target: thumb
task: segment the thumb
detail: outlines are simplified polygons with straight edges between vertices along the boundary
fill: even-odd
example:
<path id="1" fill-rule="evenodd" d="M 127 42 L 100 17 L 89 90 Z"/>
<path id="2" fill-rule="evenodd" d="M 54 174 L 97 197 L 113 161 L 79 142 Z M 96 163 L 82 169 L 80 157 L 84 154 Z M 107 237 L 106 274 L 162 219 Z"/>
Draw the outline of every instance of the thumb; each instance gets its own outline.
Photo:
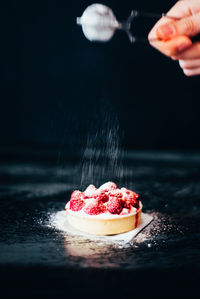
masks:
<path id="1" fill-rule="evenodd" d="M 171 23 L 166 23 L 158 27 L 156 32 L 158 37 L 158 38 L 166 40 L 170 39 L 178 35 L 194 36 L 200 33 L 200 13 L 187 17 L 183 18 L 177 21 L 169 22 Z"/>

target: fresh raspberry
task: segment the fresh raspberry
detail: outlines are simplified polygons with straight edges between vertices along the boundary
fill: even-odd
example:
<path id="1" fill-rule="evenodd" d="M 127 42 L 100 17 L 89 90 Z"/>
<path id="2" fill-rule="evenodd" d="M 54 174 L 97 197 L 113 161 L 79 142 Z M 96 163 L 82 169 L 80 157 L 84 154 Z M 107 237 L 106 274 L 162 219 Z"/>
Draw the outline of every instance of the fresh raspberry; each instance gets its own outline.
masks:
<path id="1" fill-rule="evenodd" d="M 100 202 L 104 203 L 108 201 L 109 199 L 109 197 L 104 190 L 101 190 L 97 189 L 95 193 L 94 198 L 97 199 L 98 202 Z"/>
<path id="2" fill-rule="evenodd" d="M 138 200 L 139 195 L 134 192 L 131 192 L 128 197 L 129 202 L 130 200 L 131 205 L 137 209 L 139 208 L 139 198 Z"/>
<path id="3" fill-rule="evenodd" d="M 107 207 L 108 211 L 112 214 L 120 214 L 123 208 L 123 201 L 115 197 L 111 197 L 108 203 L 107 202 Z"/>
<path id="4" fill-rule="evenodd" d="M 131 205 L 137 209 L 139 208 L 139 199 L 135 199 L 131 201 Z"/>
<path id="5" fill-rule="evenodd" d="M 130 193 L 130 195 L 128 195 L 123 198 L 124 202 L 124 207 L 129 209 L 131 206 L 135 207 L 137 210 L 139 207 L 139 199 L 137 197 L 133 197 Z"/>
<path id="6" fill-rule="evenodd" d="M 139 195 L 132 191 L 125 188 L 121 188 L 121 190 L 123 193 L 123 194 L 131 196 L 135 199 L 136 199 L 140 196 Z"/>
<path id="7" fill-rule="evenodd" d="M 79 211 L 84 207 L 85 203 L 83 200 L 74 198 L 75 199 L 71 199 L 70 202 L 69 208 L 73 211 Z"/>
<path id="8" fill-rule="evenodd" d="M 122 190 L 121 191 L 125 194 L 129 194 L 131 192 L 129 190 L 124 187 L 120 189 Z"/>
<path id="9" fill-rule="evenodd" d="M 97 200 L 94 200 L 93 202 L 88 205 L 88 206 L 84 208 L 84 212 L 90 215 L 97 215 L 105 212 L 106 211 L 106 207 Z"/>
<path id="10" fill-rule="evenodd" d="M 119 189 L 114 189 L 116 190 L 112 190 L 108 191 L 109 196 L 119 198 L 117 199 L 122 199 L 123 196 L 123 192 Z"/>
<path id="11" fill-rule="evenodd" d="M 108 182 L 104 184 L 99 187 L 99 190 L 109 191 L 112 190 L 117 189 L 117 185 L 115 183 L 111 182 Z"/>
<path id="12" fill-rule="evenodd" d="M 135 207 L 137 210 L 139 207 L 139 195 L 132 191 L 125 188 L 121 188 L 121 192 L 122 191 L 124 195 L 123 197 L 124 203 L 124 207 L 130 209 L 131 206 Z"/>
<path id="13" fill-rule="evenodd" d="M 84 198 L 93 198 L 96 191 L 97 190 L 95 186 L 93 185 L 89 185 L 83 193 L 84 193 Z"/>
<path id="14" fill-rule="evenodd" d="M 72 199 L 78 199 L 76 200 L 82 199 L 83 195 L 83 193 L 77 190 L 73 191 L 73 193 L 71 195 L 70 201 Z"/>
<path id="15" fill-rule="evenodd" d="M 129 198 L 125 197 L 123 198 L 124 206 L 123 204 L 124 208 L 129 209 L 130 209 L 131 205 L 131 202 L 127 199 Z"/>
<path id="16" fill-rule="evenodd" d="M 83 200 L 83 193 L 77 190 L 75 190 L 71 195 L 69 208 L 73 211 L 78 211 L 82 209 L 85 204 L 85 202 Z"/>

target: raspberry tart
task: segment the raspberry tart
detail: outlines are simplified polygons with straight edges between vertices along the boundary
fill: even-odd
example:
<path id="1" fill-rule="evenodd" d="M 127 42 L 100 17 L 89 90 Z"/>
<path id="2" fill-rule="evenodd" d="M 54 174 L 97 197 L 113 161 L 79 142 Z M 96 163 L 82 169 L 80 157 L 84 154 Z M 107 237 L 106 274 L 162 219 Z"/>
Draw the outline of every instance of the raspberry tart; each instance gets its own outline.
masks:
<path id="1" fill-rule="evenodd" d="M 139 199 L 139 195 L 132 191 L 125 188 L 119 189 L 115 183 L 111 182 L 107 182 L 97 189 L 94 185 L 89 185 L 84 192 L 78 191 L 74 191 L 71 196 L 70 201 L 66 204 L 65 208 L 70 225 L 81 231 L 98 235 L 112 235 L 126 232 L 136 228 L 140 222 L 142 208 L 142 204 Z"/>

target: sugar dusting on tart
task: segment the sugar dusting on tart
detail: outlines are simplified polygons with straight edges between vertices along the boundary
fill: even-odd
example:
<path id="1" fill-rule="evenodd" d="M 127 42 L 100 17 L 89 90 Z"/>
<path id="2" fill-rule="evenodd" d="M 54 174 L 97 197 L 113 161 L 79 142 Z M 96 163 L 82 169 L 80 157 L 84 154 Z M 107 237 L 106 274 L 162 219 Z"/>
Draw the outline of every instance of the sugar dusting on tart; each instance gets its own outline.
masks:
<path id="1" fill-rule="evenodd" d="M 108 234 L 121 232 L 136 228 L 139 224 L 142 208 L 142 204 L 137 193 L 131 190 L 124 188 L 119 189 L 115 183 L 111 182 L 108 182 L 97 188 L 93 185 L 89 185 L 86 190 L 82 192 L 76 189 L 71 195 L 70 201 L 66 204 L 65 208 L 70 224 L 81 230 L 84 230 L 92 233 L 103 234 Z"/>
<path id="2" fill-rule="evenodd" d="M 97 189 L 94 185 L 89 185 L 84 192 L 76 190 L 71 194 L 70 201 L 66 204 L 65 208 L 67 211 L 74 212 L 83 216 L 102 216 L 108 218 L 114 216 L 121 216 L 125 215 L 134 214 L 141 208 L 141 203 L 139 199 L 139 195 L 133 191 L 123 188 L 119 189 L 115 183 L 111 182 L 107 182 L 101 186 Z"/>

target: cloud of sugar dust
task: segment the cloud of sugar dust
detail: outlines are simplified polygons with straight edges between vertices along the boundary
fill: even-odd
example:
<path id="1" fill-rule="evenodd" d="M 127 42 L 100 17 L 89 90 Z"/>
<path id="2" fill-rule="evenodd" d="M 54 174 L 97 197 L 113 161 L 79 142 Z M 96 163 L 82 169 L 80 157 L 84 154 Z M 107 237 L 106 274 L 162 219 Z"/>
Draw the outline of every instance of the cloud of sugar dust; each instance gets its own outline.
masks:
<path id="1" fill-rule="evenodd" d="M 91 121 L 91 129 L 89 130 L 86 142 L 86 146 L 84 150 L 81 165 L 81 181 L 80 183 L 82 190 L 90 184 L 94 184 L 97 188 L 102 184 L 107 181 L 121 182 L 123 176 L 122 157 L 123 153 L 120 146 L 120 134 L 118 117 L 109 101 L 103 98 L 100 102 L 100 106 L 95 116 Z"/>

